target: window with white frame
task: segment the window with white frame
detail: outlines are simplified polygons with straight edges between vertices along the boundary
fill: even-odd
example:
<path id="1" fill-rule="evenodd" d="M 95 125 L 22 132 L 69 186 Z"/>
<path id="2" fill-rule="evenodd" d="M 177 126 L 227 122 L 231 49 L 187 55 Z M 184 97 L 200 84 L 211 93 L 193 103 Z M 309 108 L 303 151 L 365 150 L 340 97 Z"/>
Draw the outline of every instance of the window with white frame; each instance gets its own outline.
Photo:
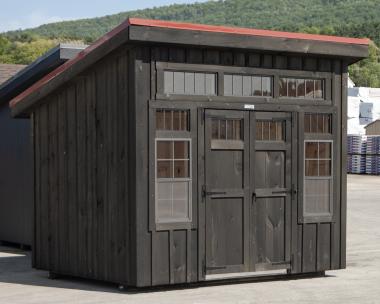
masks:
<path id="1" fill-rule="evenodd" d="M 327 216 L 332 214 L 332 198 L 333 176 L 332 172 L 333 164 L 333 148 L 331 140 L 306 140 L 304 146 L 304 216 Z"/>
<path id="2" fill-rule="evenodd" d="M 157 129 L 155 144 L 155 215 L 156 223 L 190 222 L 192 219 L 191 196 L 192 188 L 191 163 L 191 139 L 186 136 L 189 126 L 189 114 L 187 110 L 165 110 L 161 109 L 156 111 L 156 131 Z M 183 134 L 185 137 L 178 137 L 178 133 Z M 160 135 L 160 130 L 165 132 L 163 136 Z"/>

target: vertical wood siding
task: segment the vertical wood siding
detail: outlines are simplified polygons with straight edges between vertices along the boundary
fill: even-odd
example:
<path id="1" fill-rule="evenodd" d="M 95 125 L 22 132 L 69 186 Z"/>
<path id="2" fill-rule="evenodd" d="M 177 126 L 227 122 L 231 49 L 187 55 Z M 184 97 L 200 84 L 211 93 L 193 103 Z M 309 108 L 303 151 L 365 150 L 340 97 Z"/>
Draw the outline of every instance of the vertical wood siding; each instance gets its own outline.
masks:
<path id="1" fill-rule="evenodd" d="M 128 135 L 128 52 L 124 49 L 109 56 L 73 80 L 58 91 L 48 97 L 48 102 L 39 107 L 34 114 L 35 160 L 37 169 L 35 173 L 36 187 L 35 197 L 36 218 L 35 267 L 58 273 L 123 283 L 129 283 L 129 247 L 130 228 L 129 224 L 128 153 L 129 140 Z"/>
<path id="2" fill-rule="evenodd" d="M 146 148 L 149 144 L 148 138 L 138 138 L 138 134 L 148 134 L 148 128 L 149 124 L 147 112 L 148 99 L 155 94 L 146 90 L 146 83 L 152 83 L 151 89 L 155 89 L 155 82 L 150 80 L 155 68 L 149 65 L 150 60 L 181 63 L 225 65 L 312 71 L 331 72 L 334 83 L 333 103 L 338 106 L 338 113 L 342 103 L 341 92 L 341 62 L 327 59 L 310 58 L 292 56 L 292 57 L 234 51 L 221 51 L 214 49 L 163 47 L 153 47 L 136 49 L 136 77 L 134 101 L 137 124 L 135 135 L 137 142 L 135 160 L 131 162 L 138 164 L 136 191 L 137 251 L 137 264 L 138 274 L 135 283 L 140 286 L 192 282 L 198 280 L 201 262 L 198 258 L 198 244 L 198 229 L 182 230 L 171 229 L 157 231 L 149 228 L 149 214 L 153 212 L 149 208 L 147 193 L 149 193 L 148 168 L 148 152 Z M 334 204 L 334 210 L 336 221 L 332 223 L 310 224 L 301 224 L 297 222 L 297 214 L 293 215 L 293 223 L 292 246 L 294 255 L 292 273 L 313 272 L 339 268 L 341 264 L 340 259 L 341 243 L 345 236 L 341 231 L 340 224 L 340 194 Z"/>

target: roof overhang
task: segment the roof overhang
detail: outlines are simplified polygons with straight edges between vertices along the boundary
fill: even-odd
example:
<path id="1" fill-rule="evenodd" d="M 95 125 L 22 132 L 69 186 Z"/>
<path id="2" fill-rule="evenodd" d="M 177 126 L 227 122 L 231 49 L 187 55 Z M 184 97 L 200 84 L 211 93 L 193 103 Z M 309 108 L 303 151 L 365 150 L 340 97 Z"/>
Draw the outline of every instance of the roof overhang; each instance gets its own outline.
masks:
<path id="1" fill-rule="evenodd" d="M 245 49 L 281 53 L 289 53 L 303 55 L 328 56 L 346 58 L 349 64 L 353 63 L 368 56 L 368 51 L 369 39 L 363 39 L 343 37 L 297 33 L 241 28 L 192 24 L 162 21 L 158 20 L 145 20 L 130 18 L 129 41 L 174 44 L 193 45 L 204 47 L 215 47 Z"/>
<path id="2" fill-rule="evenodd" d="M 88 67 L 120 46 L 126 43 L 133 45 L 137 43 L 185 45 L 234 49 L 241 49 L 283 53 L 299 54 L 319 56 L 326 56 L 344 59 L 350 64 L 368 56 L 368 47 L 370 40 L 353 38 L 283 32 L 218 26 L 214 26 L 143 19 L 130 18 L 102 37 L 70 60 L 55 69 L 10 101 L 13 116 L 26 116 L 40 100 L 71 79 Z"/>
<path id="3" fill-rule="evenodd" d="M 74 57 L 87 46 L 85 45 L 81 45 L 59 44 L 37 59 L 32 63 L 20 71 L 0 86 L 0 105 L 10 101 L 12 99 L 21 93 L 44 76 L 68 60 Z"/>

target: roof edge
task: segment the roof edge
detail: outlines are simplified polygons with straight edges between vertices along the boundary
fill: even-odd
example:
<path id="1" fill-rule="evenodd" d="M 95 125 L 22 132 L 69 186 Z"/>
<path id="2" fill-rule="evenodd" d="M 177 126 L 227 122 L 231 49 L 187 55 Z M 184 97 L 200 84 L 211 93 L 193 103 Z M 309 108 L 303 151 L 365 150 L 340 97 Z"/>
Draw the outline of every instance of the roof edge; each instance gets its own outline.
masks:
<path id="1" fill-rule="evenodd" d="M 337 36 L 314 34 L 279 31 L 259 29 L 238 27 L 219 26 L 213 25 L 198 24 L 183 22 L 166 21 L 160 20 L 135 18 L 129 18 L 130 25 L 154 27 L 166 28 L 184 30 L 189 30 L 224 33 L 243 35 L 260 36 L 265 37 L 310 40 L 329 42 L 350 44 L 369 45 L 371 40 L 367 38 L 354 38 Z"/>

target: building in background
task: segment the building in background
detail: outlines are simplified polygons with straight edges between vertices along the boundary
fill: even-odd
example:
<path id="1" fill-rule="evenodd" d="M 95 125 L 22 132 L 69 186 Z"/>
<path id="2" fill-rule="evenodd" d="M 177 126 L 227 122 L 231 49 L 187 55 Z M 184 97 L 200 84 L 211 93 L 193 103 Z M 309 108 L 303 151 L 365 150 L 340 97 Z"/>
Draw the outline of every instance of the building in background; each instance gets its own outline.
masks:
<path id="1" fill-rule="evenodd" d="M 0 182 L 0 242 L 4 242 L 24 246 L 30 246 L 32 243 L 33 229 L 33 203 L 34 199 L 33 182 L 33 168 L 31 131 L 29 119 L 25 118 L 16 120 L 11 117 L 9 105 L 9 101 L 31 86 L 47 74 L 78 54 L 86 46 L 70 45 L 66 45 L 62 44 L 52 49 L 28 66 L 9 64 L 0 64 Z"/>

